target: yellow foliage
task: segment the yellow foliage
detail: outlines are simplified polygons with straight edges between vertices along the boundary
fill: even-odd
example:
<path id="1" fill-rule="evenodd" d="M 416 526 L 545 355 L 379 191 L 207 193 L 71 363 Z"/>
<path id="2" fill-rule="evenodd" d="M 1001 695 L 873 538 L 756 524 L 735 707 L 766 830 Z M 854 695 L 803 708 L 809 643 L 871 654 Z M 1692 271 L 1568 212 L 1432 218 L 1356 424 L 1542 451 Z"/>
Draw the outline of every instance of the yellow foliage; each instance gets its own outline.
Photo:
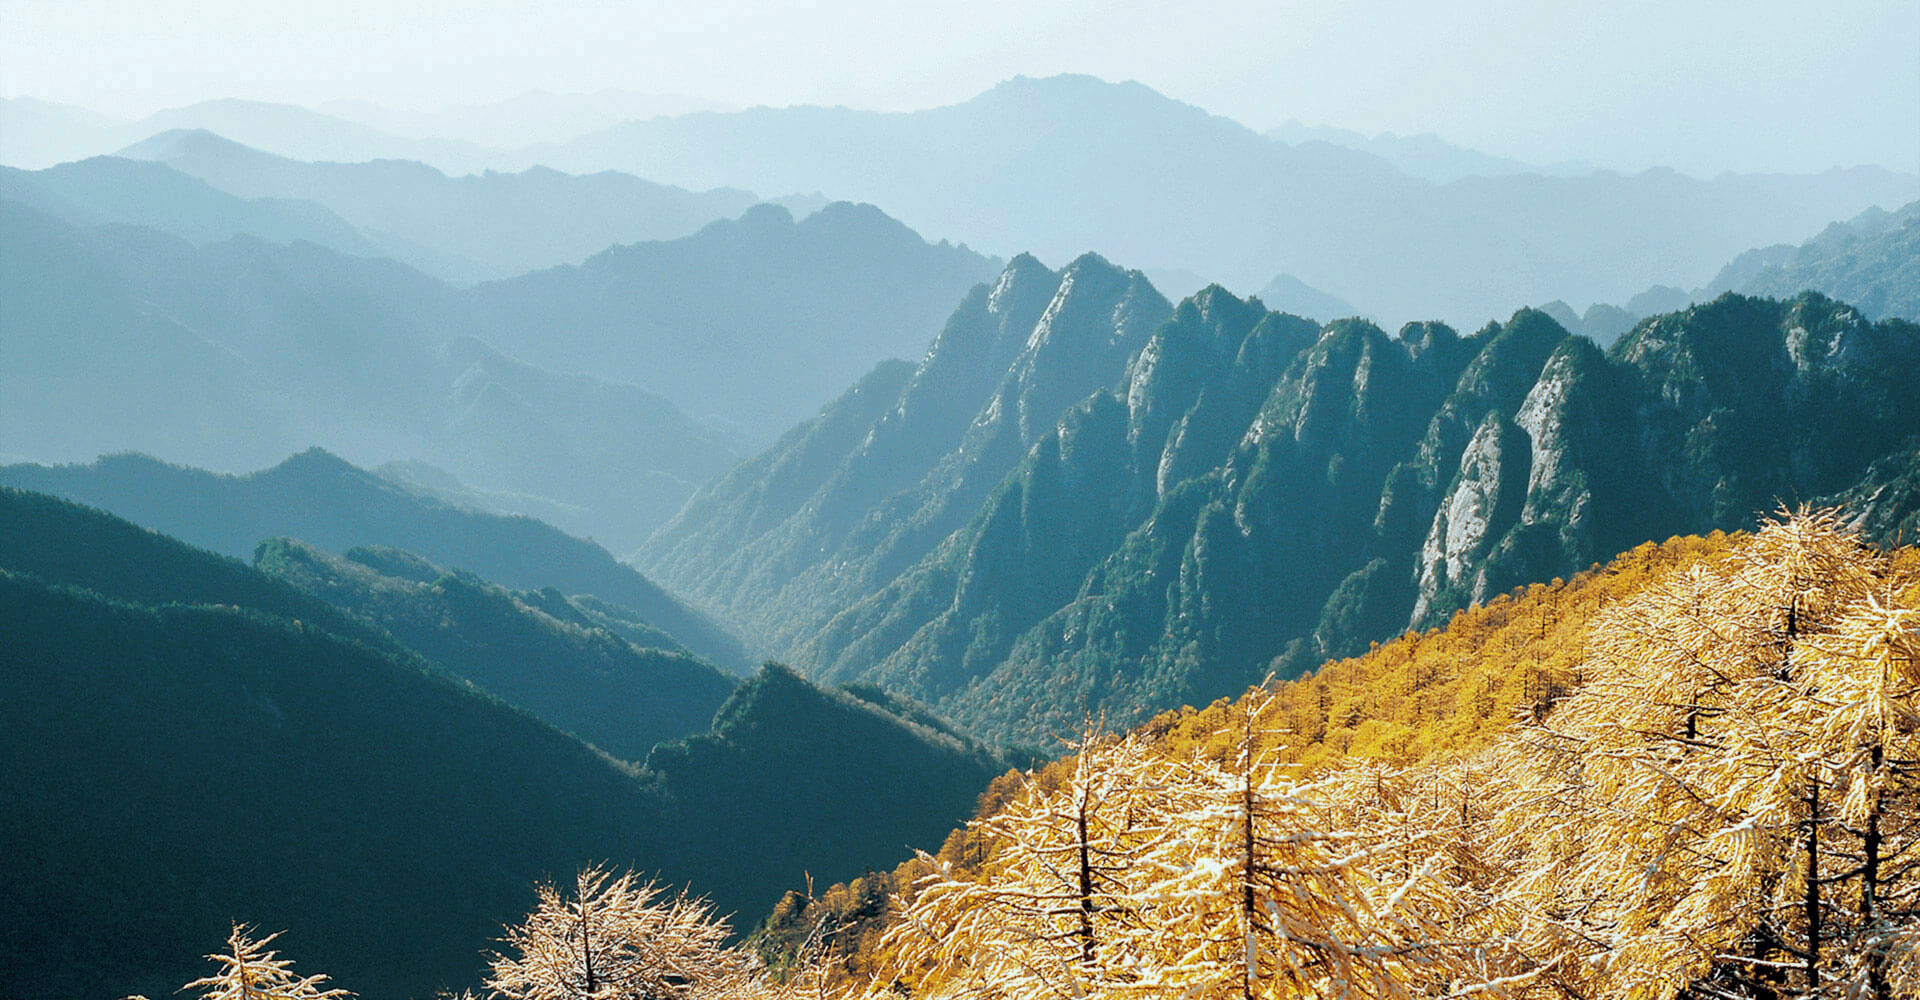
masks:
<path id="1" fill-rule="evenodd" d="M 1920 995 L 1920 552 L 1874 553 L 1829 515 L 1800 512 L 1756 533 L 1649 543 L 1569 581 L 1532 586 L 1457 615 L 1445 629 L 1405 635 L 1298 680 L 1266 685 L 1240 699 L 1164 714 L 1125 739 L 996 784 L 977 820 L 892 878 L 900 889 L 888 935 L 861 944 L 870 990 L 894 988 L 917 996 L 1508 997 L 1846 996 L 1880 1000 Z M 1107 858 L 1102 880 L 1073 883 L 1063 858 Z M 1090 800 L 1126 806 L 1075 825 Z"/>

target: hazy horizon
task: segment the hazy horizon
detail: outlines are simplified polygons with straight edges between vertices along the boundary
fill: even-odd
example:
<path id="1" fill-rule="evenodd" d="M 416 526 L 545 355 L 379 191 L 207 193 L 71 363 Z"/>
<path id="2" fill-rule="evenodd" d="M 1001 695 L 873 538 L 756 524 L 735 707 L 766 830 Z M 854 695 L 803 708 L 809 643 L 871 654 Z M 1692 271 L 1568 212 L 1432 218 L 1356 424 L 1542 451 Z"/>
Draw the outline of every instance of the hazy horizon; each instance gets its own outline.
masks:
<path id="1" fill-rule="evenodd" d="M 691 12 L 663 4 L 424 3 L 398 11 L 357 1 L 319 10 L 167 2 L 0 0 L 0 96 L 35 98 L 126 118 L 222 97 L 320 107 L 364 101 L 405 115 L 492 104 L 534 92 L 589 95 L 615 90 L 670 99 L 677 108 L 824 105 L 900 112 L 960 103 L 1010 77 L 1083 73 L 1116 82 L 1131 80 L 1263 132 L 1291 120 L 1372 134 L 1433 134 L 1462 147 L 1542 165 L 1576 159 L 1627 172 L 1661 165 L 1705 177 L 1724 172 L 1803 172 L 1866 164 L 1919 173 L 1920 0 L 1839 2 L 1812 16 L 1800 5 L 1702 3 L 1679 9 L 1643 2 L 1537 7 L 1514 0 L 1489 0 L 1437 8 L 1314 0 L 1277 9 L 1226 0 L 1184 4 L 1052 1 L 1014 7 L 939 1 L 907 9 L 870 0 L 840 0 L 810 12 L 754 3 L 722 3 Z"/>

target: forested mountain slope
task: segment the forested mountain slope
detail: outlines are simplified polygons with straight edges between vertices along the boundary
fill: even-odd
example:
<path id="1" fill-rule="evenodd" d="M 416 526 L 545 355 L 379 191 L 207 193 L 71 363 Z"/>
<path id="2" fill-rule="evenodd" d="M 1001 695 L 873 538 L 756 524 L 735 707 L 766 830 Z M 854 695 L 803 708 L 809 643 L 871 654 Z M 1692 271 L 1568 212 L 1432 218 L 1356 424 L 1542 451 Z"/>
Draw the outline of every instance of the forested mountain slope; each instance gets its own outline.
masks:
<path id="1" fill-rule="evenodd" d="M 790 896 L 761 940 L 762 954 L 818 967 L 857 995 L 903 987 L 922 997 L 966 996 L 988 981 L 1009 998 L 1170 992 L 1217 997 L 1475 995 L 1503 998 L 1847 995 L 1892 1000 L 1920 989 L 1920 869 L 1903 859 L 1920 839 L 1920 784 L 1913 776 L 1920 599 L 1920 551 L 1873 549 L 1832 513 L 1802 511 L 1747 536 L 1687 538 L 1642 547 L 1572 582 L 1528 589 L 1295 683 L 1255 687 L 1236 700 L 1169 714 L 1130 734 L 1089 737 L 1068 760 L 997 783 L 978 817 L 931 857 L 826 893 L 811 907 Z M 876 912 L 863 901 L 892 892 L 893 908 Z"/>
<path id="2" fill-rule="evenodd" d="M 537 591 L 552 587 L 567 595 L 590 595 L 631 610 L 698 655 L 729 670 L 745 671 L 751 663 L 734 636 L 596 545 L 529 518 L 501 516 L 455 507 L 407 490 L 315 448 L 273 467 L 240 477 L 165 464 L 140 455 L 114 455 L 87 466 L 11 466 L 0 468 L 0 484 L 53 494 L 105 509 L 142 525 L 236 558 L 249 559 L 262 540 L 289 535 L 336 554 L 360 546 L 387 546 L 412 552 L 448 569 L 463 569 L 513 589 Z"/>
<path id="3" fill-rule="evenodd" d="M 638 648 L 612 629 L 602 615 L 554 590 L 514 593 L 470 574 L 449 572 L 401 550 L 353 548 L 338 558 L 297 540 L 280 538 L 263 541 L 254 555 L 255 567 L 389 635 L 454 674 L 625 761 L 640 762 L 655 744 L 705 731 L 719 705 L 731 694 L 736 682 L 678 647 L 663 632 L 655 634 L 676 648 Z"/>
<path id="4" fill-rule="evenodd" d="M 1585 636 L 1605 611 L 1664 576 L 1722 562 L 1744 536 L 1716 533 L 1647 543 L 1566 580 L 1528 586 L 1456 614 L 1444 628 L 1406 633 L 1354 657 L 1327 661 L 1302 678 L 1282 680 L 1201 706 L 1185 705 L 1156 715 L 1134 730 L 1171 759 L 1219 757 L 1227 752 L 1251 705 L 1261 705 L 1254 731 L 1260 750 L 1310 776 L 1364 761 L 1405 768 L 1431 759 L 1474 752 L 1568 690 L 1579 671 Z M 789 895 L 757 935 L 756 945 L 773 960 L 792 960 L 810 936 L 830 928 L 832 950 L 849 962 L 849 971 L 869 973 L 888 959 L 879 939 L 899 913 L 870 903 L 898 893 L 911 900 L 915 883 L 932 871 L 924 858 L 826 890 L 813 902 Z M 1072 776 L 1077 759 L 1071 754 L 1028 772 L 1001 777 L 981 800 L 976 824 L 1004 808 L 1028 787 L 1056 788 Z M 970 876 L 981 872 L 992 842 L 977 825 L 952 830 L 935 858 Z"/>
<path id="5" fill-rule="evenodd" d="M 1734 296 L 1643 322 L 1606 353 L 1530 309 L 1466 338 L 1439 324 L 1412 324 L 1395 337 L 1357 319 L 1318 327 L 1211 288 L 1171 311 L 1142 281 L 1089 258 L 1056 275 L 1023 257 L 990 290 L 967 299 L 912 377 L 882 371 L 771 451 L 705 489 L 642 551 L 642 564 L 814 676 L 875 681 L 935 705 L 972 729 L 1004 740 L 1046 740 L 1095 710 L 1120 722 L 1236 690 L 1275 665 L 1285 676 L 1518 585 L 1566 574 L 1652 537 L 1746 526 L 1778 502 L 1847 491 L 1920 432 L 1920 404 L 1896 374 L 1920 362 L 1920 328 L 1897 320 L 1871 324 L 1852 308 L 1812 294 L 1781 302 Z M 1073 343 L 1072 364 L 1050 364 L 1049 346 Z"/>
<path id="6" fill-rule="evenodd" d="M 744 684 L 717 715 L 711 732 L 655 750 L 656 770 L 634 769 L 433 667 L 423 658 L 282 583 L 238 563 L 55 498 L 0 488 L 0 672 L 7 695 L 0 705 L 0 834 L 11 863 L 0 892 L 0 992 L 10 996 L 165 994 L 199 973 L 203 956 L 235 920 L 286 929 L 301 958 L 375 1000 L 426 996 L 477 981 L 484 953 L 533 900 L 532 882 L 606 860 L 712 895 L 721 912 L 761 913 L 808 875 L 841 880 L 897 862 L 911 845 L 930 846 L 971 809 L 976 794 L 1004 765 L 904 702 L 823 691 L 777 669 Z"/>

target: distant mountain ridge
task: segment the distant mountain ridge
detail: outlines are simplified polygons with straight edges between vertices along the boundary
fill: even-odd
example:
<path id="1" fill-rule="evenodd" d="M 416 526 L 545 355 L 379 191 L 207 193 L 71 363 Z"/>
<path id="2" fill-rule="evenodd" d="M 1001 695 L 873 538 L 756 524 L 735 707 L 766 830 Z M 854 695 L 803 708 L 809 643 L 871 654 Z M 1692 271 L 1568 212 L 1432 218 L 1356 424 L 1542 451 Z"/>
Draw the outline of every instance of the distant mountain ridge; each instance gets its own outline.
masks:
<path id="1" fill-rule="evenodd" d="M 731 634 L 599 547 L 529 518 L 500 516 L 458 508 L 404 489 L 316 448 L 288 459 L 275 467 L 244 476 L 221 475 L 167 464 L 139 455 L 110 456 L 87 466 L 0 466 L 0 485 L 52 494 L 100 508 L 157 531 L 235 558 L 251 559 L 260 541 L 290 536 L 337 554 L 357 547 L 384 546 L 413 552 L 447 569 L 463 569 L 510 588 L 532 591 L 554 588 L 567 595 L 592 595 L 634 611 L 706 660 L 740 673 L 751 668 L 751 659 Z"/>
<path id="2" fill-rule="evenodd" d="M 917 370 L 883 369 L 773 448 L 708 486 L 641 551 L 641 565 L 814 677 L 875 682 L 927 702 L 975 731 L 1006 741 L 1044 741 L 1094 711 L 1120 723 L 1178 704 L 1202 704 L 1277 669 L 1287 676 L 1527 582 L 1565 575 L 1647 539 L 1744 525 L 1777 502 L 1845 492 L 1877 475 L 1875 460 L 1910 452 L 1920 408 L 1897 374 L 1920 362 L 1920 326 L 1866 321 L 1856 309 L 1812 294 L 1781 302 L 1733 297 L 1642 322 L 1607 353 L 1532 309 L 1466 338 L 1439 324 L 1411 324 L 1395 338 L 1362 320 L 1312 324 L 1212 288 L 1172 308 L 1139 278 L 1088 257 L 1057 274 L 1021 257 L 991 290 L 964 302 Z M 1054 369 L 1038 357 L 1054 347 L 1077 362 Z"/>
<path id="3" fill-rule="evenodd" d="M 352 256 L 410 256 L 416 248 L 371 238 L 316 202 L 239 197 L 160 165 L 112 157 L 98 157 L 31 172 L 0 167 L 0 197 L 81 227 L 113 223 L 149 227 L 200 244 L 246 235 L 277 243 L 308 241 Z"/>
<path id="4" fill-rule="evenodd" d="M 1538 165 L 1457 146 L 1430 132 L 1403 136 L 1391 132 L 1368 136 L 1352 130 L 1326 126 L 1308 126 L 1295 119 L 1263 133 L 1269 138 L 1289 145 L 1320 142 L 1368 153 L 1386 160 L 1407 175 L 1438 183 L 1446 183 L 1469 177 L 1497 177 L 1531 173 L 1549 176 L 1577 176 L 1598 172 L 1599 168 L 1589 163 L 1575 161 Z"/>
<path id="5" fill-rule="evenodd" d="M 736 217 L 759 200 L 751 192 L 729 189 L 691 192 L 612 172 L 577 177 L 538 167 L 512 174 L 491 172 L 452 177 L 422 163 L 394 160 L 353 163 L 308 162 L 262 153 L 205 130 L 177 130 L 158 134 L 117 152 L 118 157 L 163 164 L 240 197 L 303 200 L 323 205 L 364 232 L 384 235 L 393 243 L 430 248 L 434 254 L 405 261 L 442 279 L 464 283 L 503 278 L 546 267 L 579 262 L 614 245 L 684 237 L 716 220 Z"/>
<path id="6" fill-rule="evenodd" d="M 997 271 L 1000 263 L 944 241 L 934 245 L 874 206 L 834 203 L 800 220 L 781 206 L 763 204 L 681 240 L 612 247 L 580 263 L 480 285 L 469 296 L 484 326 L 481 336 L 515 357 L 555 370 L 592 372 L 640 385 L 752 441 L 766 441 L 811 414 L 880 358 L 917 356 L 954 302 Z"/>
<path id="7" fill-rule="evenodd" d="M 1284 143 L 1136 84 L 1063 76 L 1010 79 L 960 104 L 894 115 L 819 107 L 695 112 L 626 122 L 562 142 L 482 155 L 485 167 L 515 170 L 541 165 L 578 174 L 617 170 L 683 188 L 823 193 L 828 199 L 874 203 L 918 230 L 1000 254 L 1029 251 L 1060 261 L 1091 249 L 1165 273 L 1184 271 L 1250 290 L 1280 272 L 1358 304 L 1388 322 L 1438 318 L 1469 327 L 1521 305 L 1559 299 L 1618 302 L 1652 284 L 1696 286 L 1735 253 L 1778 242 L 1871 207 L 1900 205 L 1920 196 L 1920 177 L 1873 168 L 1836 169 L 1813 175 L 1727 175 L 1703 180 L 1656 168 L 1629 175 L 1568 169 L 1563 177 L 1517 172 L 1425 137 Z M 313 111 L 243 102 L 211 102 L 149 119 L 141 131 L 88 151 L 105 153 L 171 128 L 204 128 L 275 155 L 310 160 L 412 159 L 456 174 L 477 171 L 471 148 L 407 141 Z M 47 113 L 10 107 L 30 133 Z"/>
<path id="8" fill-rule="evenodd" d="M 1704 181 L 1659 168 L 1635 174 L 1477 176 L 1440 184 L 1408 175 L 1373 154 L 1316 141 L 1290 146 L 1136 84 L 1064 76 L 1010 79 L 960 104 L 895 115 L 816 106 L 694 114 L 619 125 L 564 144 L 529 149 L 528 157 L 566 171 L 618 169 L 684 187 L 736 186 L 759 191 L 822 191 L 829 197 L 871 202 L 915 228 L 1003 255 L 1023 251 L 1062 261 L 1090 249 L 1152 269 L 1187 271 L 1249 290 L 1281 272 L 1363 306 L 1390 322 L 1437 318 L 1469 326 L 1533 301 L 1618 301 L 1654 283 L 1695 285 L 1741 249 L 1777 242 L 1874 205 L 1902 204 L 1920 195 L 1920 177 L 1875 169 L 1836 170 L 1810 176 L 1732 175 Z"/>
<path id="9" fill-rule="evenodd" d="M 367 125 L 295 105 L 235 99 L 216 99 L 161 111 L 136 121 L 114 118 L 67 106 L 24 98 L 0 99 L 0 163 L 27 169 L 38 169 L 73 160 L 103 155 L 160 133 L 175 130 L 206 130 L 276 155 L 310 161 L 363 162 L 379 159 L 408 159 L 431 163 L 455 173 L 475 172 L 497 164 L 501 154 L 470 143 L 433 138 L 415 139 L 393 135 Z"/>
<path id="10" fill-rule="evenodd" d="M 1920 201 L 1914 201 L 1891 213 L 1874 207 L 1849 220 L 1833 223 L 1800 245 L 1783 245 L 1750 251 L 1730 261 L 1704 290 L 1705 295 L 1731 289 L 1746 294 L 1785 296 L 1812 289 L 1857 305 L 1872 319 L 1897 317 L 1920 322 Z"/>
<path id="11" fill-rule="evenodd" d="M 693 487 L 733 461 L 733 440 L 642 390 L 582 376 L 558 376 L 506 358 L 472 338 L 477 325 L 455 290 L 392 261 L 345 256 L 304 241 L 280 246 L 246 234 L 197 246 L 148 229 L 119 226 L 77 227 L 0 199 L 0 321 L 7 361 L 0 374 L 0 450 L 46 461 L 89 460 L 104 453 L 134 449 L 225 470 L 257 468 L 318 442 L 365 460 L 425 460 L 482 489 L 544 497 L 567 529 L 623 545 L 677 508 Z"/>
<path id="12" fill-rule="evenodd" d="M 918 355 L 950 304 L 997 265 L 964 249 L 930 244 L 873 208 L 830 206 L 801 221 L 773 205 L 676 241 L 641 243 L 598 254 L 583 268 L 537 272 L 517 281 L 462 291 L 390 260 L 368 259 L 354 228 L 311 202 L 238 199 L 160 165 L 108 158 L 42 172 L 0 172 L 0 321 L 8 363 L 0 373 L 0 454 L 64 463 L 132 449 L 218 470 L 254 469 L 316 443 L 370 464 L 406 462 L 500 509 L 534 513 L 626 552 L 681 506 L 697 485 L 737 462 L 742 441 L 761 441 L 808 415 L 878 359 Z M 318 231 L 284 208 L 301 205 L 337 225 L 332 237 Z M 189 381 L 203 389 L 185 397 L 175 389 Z"/>
<path id="13" fill-rule="evenodd" d="M 1869 319 L 1899 318 L 1920 322 L 1920 200 L 1891 212 L 1873 206 L 1851 219 L 1830 223 L 1821 232 L 1799 244 L 1782 244 L 1745 251 L 1728 262 L 1707 285 L 1689 292 L 1669 286 L 1655 286 L 1635 296 L 1622 307 L 1604 303 L 1592 303 L 1584 315 L 1577 315 L 1566 303 L 1556 300 L 1539 307 L 1574 332 L 1582 333 L 1606 347 L 1646 316 L 1682 309 L 1727 292 L 1787 299 L 1809 290 L 1856 305 Z"/>

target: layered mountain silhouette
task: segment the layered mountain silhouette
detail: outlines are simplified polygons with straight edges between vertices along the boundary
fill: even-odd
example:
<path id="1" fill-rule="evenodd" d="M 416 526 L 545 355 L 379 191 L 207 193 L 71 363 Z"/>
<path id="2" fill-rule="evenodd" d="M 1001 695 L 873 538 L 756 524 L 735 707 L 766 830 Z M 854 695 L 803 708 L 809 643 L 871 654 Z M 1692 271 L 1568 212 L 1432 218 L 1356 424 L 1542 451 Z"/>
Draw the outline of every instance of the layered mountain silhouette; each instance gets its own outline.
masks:
<path id="1" fill-rule="evenodd" d="M 722 109 L 725 105 L 706 99 L 680 94 L 639 92 L 622 89 L 605 89 L 589 93 L 557 93 L 536 89 L 508 99 L 480 104 L 462 104 L 431 111 L 405 110 L 367 101 L 347 100 L 330 101 L 316 107 L 320 112 L 374 127 L 390 134 L 422 139 L 435 138 L 468 142 L 493 149 L 512 149 L 532 143 L 562 141 L 623 122 L 667 115 Z"/>
<path id="2" fill-rule="evenodd" d="M 1866 167 L 1807 176 L 1753 175 L 1700 180 L 1662 169 L 1624 175 L 1466 177 L 1442 185 L 1408 175 L 1371 153 L 1320 142 L 1287 145 L 1139 85 L 1065 76 L 1007 81 L 962 104 L 902 114 L 810 107 L 693 114 L 624 124 L 564 144 L 528 149 L 531 160 L 571 172 L 616 169 L 687 188 L 734 186 L 760 191 L 808 191 L 877 204 L 912 227 L 1002 254 L 1025 250 L 1059 261 L 1088 248 L 1151 268 L 1184 269 L 1236 288 L 1255 289 L 1279 271 L 1365 307 L 1385 320 L 1440 319 L 1473 326 L 1531 301 L 1620 301 L 1654 283 L 1696 286 L 1739 251 L 1796 237 L 1868 207 L 1901 205 L 1920 194 L 1920 178 Z"/>
<path id="3" fill-rule="evenodd" d="M 760 914 L 810 874 L 839 880 L 903 860 L 909 844 L 929 848 L 972 809 L 975 796 L 1004 764 L 912 706 L 876 695 L 823 691 L 780 669 L 764 671 L 725 700 L 707 732 L 656 748 L 645 769 L 620 762 L 440 669 L 405 646 L 286 584 L 239 563 L 52 497 L 0 488 L 0 670 L 8 695 L 0 704 L 0 832 L 13 863 L 0 893 L 0 912 L 17 914 L 0 937 L 0 993 L 33 996 L 170 991 L 202 971 L 200 957 L 235 919 L 286 929 L 301 959 L 372 999 L 422 996 L 475 981 L 503 926 L 533 906 L 532 883 L 604 859 L 710 894 L 721 912 Z M 390 552 L 362 556 L 391 570 L 406 561 Z"/>
<path id="4" fill-rule="evenodd" d="M 454 289 L 391 261 L 345 256 L 304 241 L 281 245 L 244 235 L 199 246 L 143 228 L 77 228 L 13 203 L 0 201 L 0 316 L 8 362 L 0 373 L 0 454 L 51 461 L 82 461 L 110 451 L 137 450 L 224 470 L 255 469 L 317 442 L 367 461 L 422 460 L 495 493 L 505 509 L 554 509 L 566 528 L 624 546 L 679 506 L 694 487 L 734 461 L 733 440 L 641 389 L 588 377 L 554 375 L 507 358 L 471 337 L 478 325 Z M 516 505 L 514 493 L 551 502 Z"/>
<path id="5" fill-rule="evenodd" d="M 1458 146 L 1430 133 L 1399 135 L 1390 132 L 1369 136 L 1352 130 L 1327 126 L 1308 126 L 1295 119 L 1263 133 L 1269 138 L 1292 146 L 1316 142 L 1353 149 L 1386 159 L 1404 174 L 1441 184 L 1470 177 L 1498 177 L 1525 174 L 1556 176 L 1578 176 L 1594 173 L 1598 169 L 1592 164 L 1574 161 L 1537 165 Z"/>
<path id="6" fill-rule="evenodd" d="M 263 153 L 202 130 L 164 132 L 120 151 L 118 157 L 160 163 L 239 198 L 306 201 L 323 206 L 357 228 L 402 247 L 425 247 L 429 253 L 399 259 L 446 280 L 464 282 L 502 278 L 554 265 L 576 263 L 613 245 L 683 237 L 716 220 L 736 217 L 758 200 L 749 192 L 727 188 L 695 193 L 612 172 L 578 177 L 538 168 L 511 174 L 490 172 L 453 178 L 423 163 L 399 160 L 352 163 L 310 163 Z"/>
<path id="7" fill-rule="evenodd" d="M 635 613 L 695 654 L 734 671 L 750 667 L 748 656 L 732 634 L 595 545 L 530 518 L 502 516 L 456 507 L 399 486 L 315 448 L 260 472 L 237 477 L 168 464 L 140 455 L 115 455 L 84 466 L 17 465 L 0 468 L 0 484 L 55 495 L 106 510 L 146 527 L 235 558 L 250 559 L 262 540 L 290 536 L 336 554 L 360 547 L 389 547 L 413 553 L 441 567 L 469 571 L 488 581 L 523 591 L 556 590 L 565 595 L 590 595 Z"/>
<path id="8" fill-rule="evenodd" d="M 1361 319 L 1318 325 L 1212 288 L 1172 308 L 1140 276 L 1087 256 L 1057 274 L 1024 256 L 962 304 L 917 370 L 882 367 L 817 418 L 701 492 L 640 554 L 643 566 L 816 678 L 871 681 L 929 702 L 975 731 L 1012 741 L 1041 741 L 1100 711 L 1119 721 L 1234 691 L 1274 668 L 1292 674 L 1528 582 L 1567 574 L 1647 539 L 1749 525 L 1757 512 L 1854 488 L 1920 430 L 1920 401 L 1903 388 L 1904 371 L 1920 360 L 1920 328 L 1897 320 L 1872 324 L 1856 309 L 1810 293 L 1785 302 L 1734 296 L 1643 322 L 1606 353 L 1534 309 L 1465 337 L 1439 324 L 1412 324 L 1393 337 Z"/>
<path id="9" fill-rule="evenodd" d="M 242 198 L 162 165 L 115 157 L 97 157 L 35 171 L 0 167 L 0 198 L 83 228 L 111 223 L 149 227 L 198 244 L 245 235 L 276 243 L 307 241 L 353 256 L 426 256 L 419 248 L 369 237 L 318 203 L 280 199 Z"/>
<path id="10" fill-rule="evenodd" d="M 1901 318 L 1920 322 L 1920 200 L 1891 212 L 1872 207 L 1852 219 L 1831 223 L 1817 235 L 1799 244 L 1782 244 L 1745 251 L 1726 264 L 1707 285 L 1689 292 L 1670 286 L 1655 286 L 1633 297 L 1624 307 L 1595 302 L 1581 315 L 1559 299 L 1539 307 L 1572 332 L 1581 333 L 1606 347 L 1645 317 L 1684 308 L 1729 292 L 1786 299 L 1810 290 L 1855 305 L 1870 319 Z"/>
<path id="11" fill-rule="evenodd" d="M 1701 294 L 1708 295 L 1727 290 L 1780 297 L 1811 289 L 1856 305 L 1871 319 L 1894 317 L 1920 321 L 1920 200 L 1892 212 L 1872 208 L 1849 220 L 1831 224 L 1814 237 L 1798 245 L 1782 245 L 1749 251 L 1729 262 Z"/>
<path id="12" fill-rule="evenodd" d="M 950 303 L 995 265 L 960 248 L 931 246 L 874 209 L 835 205 L 800 223 L 773 206 L 678 241 L 637 244 L 599 255 L 586 265 L 464 291 L 396 263 L 354 254 L 353 227 L 311 202 L 236 198 L 156 164 L 105 158 L 46 171 L 0 173 L 0 184 L 42 206 L 0 198 L 1 320 L 9 362 L 0 378 L 0 456 L 70 462 L 128 449 L 228 471 L 255 469 L 317 442 L 369 464 L 408 460 L 445 471 L 499 509 L 533 513 L 627 551 L 680 506 L 695 487 L 738 461 L 737 431 L 765 439 L 813 412 L 862 370 L 886 356 L 916 356 Z M 293 225 L 302 206 L 335 223 L 335 238 Z M 504 343 L 543 368 L 498 352 Z"/>
<path id="13" fill-rule="evenodd" d="M 380 159 L 408 159 L 429 162 L 455 173 L 469 173 L 500 164 L 501 153 L 467 142 L 437 138 L 408 138 L 342 117 L 292 105 L 236 99 L 217 99 L 165 110 L 137 120 L 113 118 L 73 107 L 27 98 L 0 99 L 0 163 L 31 170 L 105 154 L 158 134 L 178 130 L 207 130 L 272 154 L 310 161 L 362 162 Z"/>
<path id="14" fill-rule="evenodd" d="M 814 412 L 883 357 L 918 357 L 942 318 L 972 285 L 991 278 L 999 263 L 949 243 L 932 244 L 873 206 L 836 203 L 798 221 L 781 206 L 761 205 L 682 240 L 614 247 L 576 266 L 560 267 L 478 286 L 469 299 L 486 325 L 482 337 L 515 357 L 555 370 L 593 372 L 655 391 L 702 419 L 718 422 L 756 442 L 766 442 Z"/>

